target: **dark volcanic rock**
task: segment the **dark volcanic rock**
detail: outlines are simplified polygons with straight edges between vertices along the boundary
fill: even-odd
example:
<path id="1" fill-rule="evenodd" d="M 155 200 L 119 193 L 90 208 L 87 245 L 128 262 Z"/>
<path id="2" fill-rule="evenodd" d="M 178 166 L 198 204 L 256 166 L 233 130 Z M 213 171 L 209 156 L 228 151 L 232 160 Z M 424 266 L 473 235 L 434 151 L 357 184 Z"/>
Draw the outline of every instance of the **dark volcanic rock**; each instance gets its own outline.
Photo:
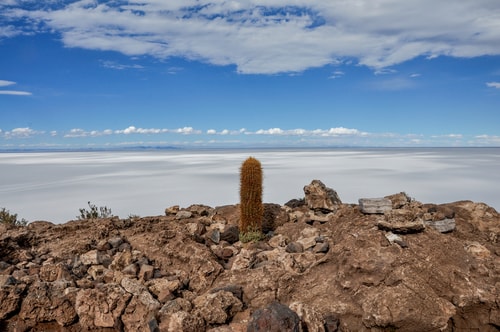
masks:
<path id="1" fill-rule="evenodd" d="M 249 332 L 300 332 L 300 320 L 297 314 L 286 306 L 280 303 L 275 302 L 262 309 L 256 310 L 252 315 L 246 331 Z"/>

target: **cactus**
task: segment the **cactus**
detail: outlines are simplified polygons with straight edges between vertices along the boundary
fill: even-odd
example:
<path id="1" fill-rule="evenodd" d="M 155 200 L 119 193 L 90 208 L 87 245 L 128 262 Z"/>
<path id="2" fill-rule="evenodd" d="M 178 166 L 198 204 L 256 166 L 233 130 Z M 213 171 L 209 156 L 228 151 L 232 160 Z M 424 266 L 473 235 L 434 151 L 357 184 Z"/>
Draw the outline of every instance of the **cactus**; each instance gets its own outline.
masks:
<path id="1" fill-rule="evenodd" d="M 241 166 L 240 175 L 240 224 L 239 222 L 240 240 L 243 242 L 247 242 L 255 240 L 260 240 L 262 237 L 262 222 L 264 210 L 262 202 L 262 184 L 263 178 L 261 164 L 258 160 L 252 157 L 247 158 Z"/>

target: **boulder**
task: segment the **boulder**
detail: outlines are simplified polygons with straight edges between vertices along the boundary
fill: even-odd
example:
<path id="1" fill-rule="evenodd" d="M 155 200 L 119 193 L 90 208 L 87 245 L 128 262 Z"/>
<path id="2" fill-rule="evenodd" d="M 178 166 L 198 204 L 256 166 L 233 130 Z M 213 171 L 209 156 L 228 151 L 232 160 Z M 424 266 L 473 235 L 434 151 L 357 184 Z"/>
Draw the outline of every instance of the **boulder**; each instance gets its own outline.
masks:
<path id="1" fill-rule="evenodd" d="M 277 302 L 274 302 L 269 305 L 261 309 L 256 310 L 252 315 L 248 324 L 247 332 L 260 332 L 264 331 L 269 332 L 300 332 L 300 320 L 298 315 L 287 306 Z"/>
<path id="2" fill-rule="evenodd" d="M 393 205 L 389 198 L 360 198 L 359 201 L 359 207 L 362 213 L 367 214 L 383 214 L 391 210 Z"/>
<path id="3" fill-rule="evenodd" d="M 207 324 L 222 324 L 226 323 L 238 312 L 242 310 L 243 306 L 242 302 L 231 292 L 223 290 L 213 293 L 207 293 L 195 298 L 193 302 L 194 308 L 194 312 L 200 315 L 204 319 Z"/>
<path id="4" fill-rule="evenodd" d="M 75 312 L 74 299 L 71 295 L 66 295 L 64 291 L 69 285 L 62 283 L 43 282 L 39 281 L 32 284 L 29 288 L 26 296 L 23 301 L 20 309 L 19 316 L 22 320 L 29 322 L 29 325 L 33 326 L 41 322 L 56 322 L 61 326 L 66 326 L 71 324 L 77 319 L 77 313 Z"/>
<path id="5" fill-rule="evenodd" d="M 392 208 L 395 209 L 400 209 L 406 206 L 410 203 L 412 199 L 404 192 L 400 192 L 400 193 L 395 194 L 384 197 L 388 199 L 392 202 Z"/>
<path id="6" fill-rule="evenodd" d="M 121 317 L 126 307 L 128 302 L 132 295 L 117 284 L 107 283 L 98 288 L 81 290 L 77 293 L 75 307 L 79 318 L 79 322 L 82 328 L 89 330 L 99 328 L 114 328 L 120 330 L 122 326 Z"/>
<path id="7" fill-rule="evenodd" d="M 158 326 L 155 316 L 156 312 L 160 309 L 161 305 L 149 292 L 144 291 L 138 295 L 134 295 L 128 304 L 121 318 L 125 331 L 143 331 L 145 332 L 154 331 L 154 327 Z"/>
<path id="8" fill-rule="evenodd" d="M 0 275 L 0 321 L 4 320 L 19 309 L 21 304 L 22 294 L 26 288 L 25 284 L 20 283 L 14 278 L 12 276 Z"/>
<path id="9" fill-rule="evenodd" d="M 337 193 L 332 189 L 327 187 L 319 180 L 313 180 L 311 184 L 304 186 L 305 200 L 306 204 L 309 209 L 323 211 L 327 213 L 336 211 L 337 209 L 342 203 Z"/>

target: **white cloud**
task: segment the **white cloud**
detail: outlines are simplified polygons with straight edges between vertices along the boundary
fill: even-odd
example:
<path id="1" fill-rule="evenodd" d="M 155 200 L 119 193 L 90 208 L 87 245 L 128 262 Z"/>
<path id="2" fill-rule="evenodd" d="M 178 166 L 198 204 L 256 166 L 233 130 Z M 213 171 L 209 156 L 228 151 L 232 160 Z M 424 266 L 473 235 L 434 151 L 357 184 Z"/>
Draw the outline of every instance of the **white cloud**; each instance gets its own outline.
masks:
<path id="1" fill-rule="evenodd" d="M 28 138 L 36 135 L 45 133 L 42 131 L 37 131 L 32 129 L 28 127 L 22 127 L 20 128 L 15 128 L 9 131 L 5 131 L 4 133 L 4 137 L 8 139 L 17 138 Z"/>
<path id="2" fill-rule="evenodd" d="M 28 96 L 33 95 L 31 94 L 33 93 L 24 91 L 6 90 L 0 90 L 0 94 L 3 95 L 7 95 L 24 96 Z"/>
<path id="3" fill-rule="evenodd" d="M 486 83 L 487 87 L 489 87 L 499 89 L 500 89 L 500 82 L 488 82 Z"/>
<path id="4" fill-rule="evenodd" d="M 137 64 L 126 65 L 126 64 L 117 63 L 113 61 L 108 61 L 102 60 L 101 63 L 102 67 L 106 68 L 119 70 L 130 69 L 141 69 L 145 68 L 141 65 Z"/>
<path id="5" fill-rule="evenodd" d="M 16 84 L 15 82 L 4 80 L 0 80 L 0 87 L 8 86 Z"/>
<path id="6" fill-rule="evenodd" d="M 0 90 L 0 95 L 9 95 L 24 96 L 28 96 L 33 94 L 30 92 L 25 91 L 9 90 Z M 4 87 L 14 85 L 16 84 L 16 82 L 5 80 L 0 80 L 0 87 Z"/>
<path id="7" fill-rule="evenodd" d="M 345 73 L 343 71 L 337 70 L 333 72 L 332 75 L 329 76 L 329 79 L 334 79 L 343 77 Z"/>
<path id="8" fill-rule="evenodd" d="M 7 19 L 22 19 L 33 24 L 33 33 L 45 24 L 49 31 L 61 33 L 64 44 L 69 47 L 117 51 L 131 56 L 148 55 L 163 59 L 174 56 L 203 61 L 217 65 L 236 65 L 238 73 L 260 73 L 299 72 L 307 69 L 356 59 L 358 64 L 369 66 L 377 71 L 420 56 L 431 58 L 439 56 L 471 57 L 500 54 L 500 2 L 496 0 L 467 1 L 445 0 L 438 2 L 431 0 L 370 0 L 348 1 L 302 0 L 287 1 L 279 0 L 217 1 L 174 0 L 170 1 L 146 0 L 139 2 L 97 2 L 81 0 L 62 6 L 36 6 L 12 7 L 0 14 Z"/>

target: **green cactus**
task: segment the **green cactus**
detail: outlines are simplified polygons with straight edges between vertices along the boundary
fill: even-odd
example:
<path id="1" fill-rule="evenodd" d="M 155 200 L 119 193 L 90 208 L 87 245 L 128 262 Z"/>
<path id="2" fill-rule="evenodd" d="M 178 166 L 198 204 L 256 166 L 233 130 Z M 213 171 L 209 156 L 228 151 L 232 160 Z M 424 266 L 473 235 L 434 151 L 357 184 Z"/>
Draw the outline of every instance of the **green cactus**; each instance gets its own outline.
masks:
<path id="1" fill-rule="evenodd" d="M 264 210 L 262 200 L 262 188 L 263 176 L 261 164 L 258 160 L 252 157 L 248 157 L 242 164 L 240 172 L 240 221 L 239 225 L 240 239 L 242 242 L 246 242 L 258 240 L 262 239 L 262 223 Z"/>

